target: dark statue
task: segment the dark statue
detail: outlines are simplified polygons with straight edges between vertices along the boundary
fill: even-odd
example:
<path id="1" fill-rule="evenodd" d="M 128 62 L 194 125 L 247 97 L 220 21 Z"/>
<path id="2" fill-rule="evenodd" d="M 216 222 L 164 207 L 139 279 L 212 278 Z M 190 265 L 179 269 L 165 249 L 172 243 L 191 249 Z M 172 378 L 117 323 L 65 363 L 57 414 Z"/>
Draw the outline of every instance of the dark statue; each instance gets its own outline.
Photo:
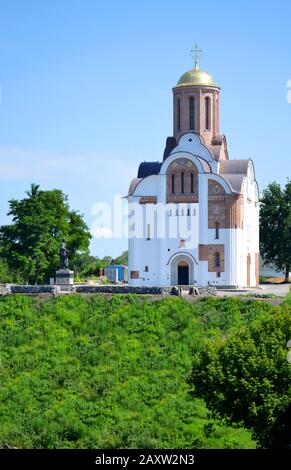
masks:
<path id="1" fill-rule="evenodd" d="M 67 249 L 66 244 L 64 238 L 61 245 L 59 255 L 60 253 L 60 269 L 68 269 L 69 267 L 69 255 L 70 251 Z"/>

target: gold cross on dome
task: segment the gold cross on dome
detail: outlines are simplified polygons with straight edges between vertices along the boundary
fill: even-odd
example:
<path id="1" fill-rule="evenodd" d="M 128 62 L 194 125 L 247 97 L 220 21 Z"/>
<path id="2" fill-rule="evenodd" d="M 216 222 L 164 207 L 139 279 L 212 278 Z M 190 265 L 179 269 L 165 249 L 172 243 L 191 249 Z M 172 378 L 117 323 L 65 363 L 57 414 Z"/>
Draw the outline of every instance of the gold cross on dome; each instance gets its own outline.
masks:
<path id="1" fill-rule="evenodd" d="M 202 50 L 198 48 L 198 45 L 195 45 L 194 49 L 191 50 L 192 55 L 195 62 L 195 67 L 198 67 L 198 65 L 201 55 Z"/>

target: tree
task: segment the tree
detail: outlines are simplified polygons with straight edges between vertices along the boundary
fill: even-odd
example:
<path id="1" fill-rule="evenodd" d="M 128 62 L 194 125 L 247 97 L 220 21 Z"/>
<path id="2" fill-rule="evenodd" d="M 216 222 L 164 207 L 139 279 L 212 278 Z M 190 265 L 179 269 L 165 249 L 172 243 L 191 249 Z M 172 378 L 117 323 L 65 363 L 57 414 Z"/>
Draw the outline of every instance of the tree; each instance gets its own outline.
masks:
<path id="1" fill-rule="evenodd" d="M 103 257 L 101 261 L 103 262 L 105 266 L 108 265 L 110 265 L 112 263 L 113 259 L 111 256 L 107 256 L 107 255 Z"/>
<path id="2" fill-rule="evenodd" d="M 13 277 L 11 272 L 10 271 L 6 260 L 0 258 L 0 283 L 8 283 L 12 281 Z"/>
<path id="3" fill-rule="evenodd" d="M 74 270 L 77 276 L 83 278 L 87 278 L 93 276 L 100 276 L 100 269 L 104 267 L 106 264 L 101 260 L 96 257 L 93 256 L 88 254 L 80 254 L 75 258 L 74 265 Z"/>
<path id="4" fill-rule="evenodd" d="M 22 273 L 23 278 L 26 283 L 34 283 L 43 282 L 53 275 L 59 264 L 59 251 L 62 239 L 65 238 L 70 254 L 70 262 L 73 263 L 78 252 L 87 252 L 91 236 L 82 215 L 70 209 L 68 203 L 68 197 L 59 190 L 43 191 L 33 183 L 25 198 L 21 200 L 9 200 L 9 210 L 8 215 L 12 217 L 11 225 L 5 225 L 0 228 L 0 256 L 7 261 L 9 269 Z"/>
<path id="5" fill-rule="evenodd" d="M 75 256 L 74 260 L 73 265 L 74 270 L 77 277 L 86 278 L 93 276 L 99 277 L 102 269 L 107 266 L 111 264 L 119 264 L 126 265 L 128 261 L 128 252 L 124 251 L 121 255 L 114 259 L 110 256 L 104 256 L 103 259 L 93 256 L 88 253 L 79 253 Z"/>
<path id="6" fill-rule="evenodd" d="M 227 419 L 233 423 L 239 423 L 252 430 L 255 438 L 262 447 L 289 447 L 291 443 L 291 391 L 290 387 L 291 369 L 286 360 L 286 344 L 291 335 L 291 310 L 287 303 L 279 309 L 260 321 L 256 320 L 239 332 L 223 339 L 206 343 L 205 347 L 197 357 L 194 364 L 192 378 L 195 388 L 196 395 L 203 397 L 208 407 L 217 415 Z"/>
<path id="7" fill-rule="evenodd" d="M 260 217 L 260 250 L 264 263 L 268 264 L 271 263 L 279 270 L 284 270 L 285 274 L 285 282 L 289 282 L 289 274 L 291 266 L 291 181 L 288 180 L 285 189 L 281 189 L 280 184 L 273 182 L 263 192 L 263 197 L 261 198 Z"/>
<path id="8" fill-rule="evenodd" d="M 84 253 L 79 253 L 75 256 L 73 266 L 74 271 L 76 276 L 78 277 L 82 277 L 84 273 L 85 272 L 93 266 L 95 262 L 95 257 L 86 252 Z"/>
<path id="9" fill-rule="evenodd" d="M 113 263 L 116 264 L 127 265 L 128 263 L 128 251 L 123 251 L 120 256 L 119 256 L 113 260 Z"/>

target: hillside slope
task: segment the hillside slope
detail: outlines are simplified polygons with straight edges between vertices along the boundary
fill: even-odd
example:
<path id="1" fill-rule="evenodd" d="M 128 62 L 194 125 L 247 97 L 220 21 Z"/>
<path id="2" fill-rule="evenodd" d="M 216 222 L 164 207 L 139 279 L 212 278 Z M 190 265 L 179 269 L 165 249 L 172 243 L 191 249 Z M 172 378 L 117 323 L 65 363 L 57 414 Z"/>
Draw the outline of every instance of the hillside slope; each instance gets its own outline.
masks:
<path id="1" fill-rule="evenodd" d="M 113 296 L 111 300 L 101 295 L 86 297 L 75 296 L 47 299 L 12 296 L 0 299 L 0 337 L 1 341 L 0 388 L 0 445 L 7 444 L 20 448 L 232 448 L 256 447 L 249 432 L 241 428 L 233 428 L 211 418 L 202 399 L 193 398 L 189 384 L 194 355 L 199 351 L 206 340 L 219 337 L 237 329 L 241 325 L 263 316 L 273 307 L 257 302 L 242 302 L 238 299 L 209 299 L 190 304 L 176 297 L 153 302 L 137 296 Z"/>

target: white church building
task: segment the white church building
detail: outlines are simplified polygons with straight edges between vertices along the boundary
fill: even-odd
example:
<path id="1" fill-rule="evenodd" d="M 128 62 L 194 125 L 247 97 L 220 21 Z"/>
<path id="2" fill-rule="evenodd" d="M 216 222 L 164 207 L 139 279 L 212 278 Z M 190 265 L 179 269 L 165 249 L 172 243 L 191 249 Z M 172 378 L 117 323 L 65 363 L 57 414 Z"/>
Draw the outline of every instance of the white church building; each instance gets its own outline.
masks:
<path id="1" fill-rule="evenodd" d="M 135 286 L 174 286 L 181 285 L 246 287 L 259 285 L 259 221 L 258 186 L 255 178 L 254 165 L 251 159 L 229 159 L 226 137 L 220 133 L 220 88 L 210 74 L 200 69 L 198 63 L 198 51 L 196 47 L 195 67 L 182 75 L 177 84 L 173 89 L 173 136 L 167 139 L 162 161 L 142 162 L 139 167 L 137 177 L 132 180 L 127 197 L 129 210 L 129 284 Z"/>

